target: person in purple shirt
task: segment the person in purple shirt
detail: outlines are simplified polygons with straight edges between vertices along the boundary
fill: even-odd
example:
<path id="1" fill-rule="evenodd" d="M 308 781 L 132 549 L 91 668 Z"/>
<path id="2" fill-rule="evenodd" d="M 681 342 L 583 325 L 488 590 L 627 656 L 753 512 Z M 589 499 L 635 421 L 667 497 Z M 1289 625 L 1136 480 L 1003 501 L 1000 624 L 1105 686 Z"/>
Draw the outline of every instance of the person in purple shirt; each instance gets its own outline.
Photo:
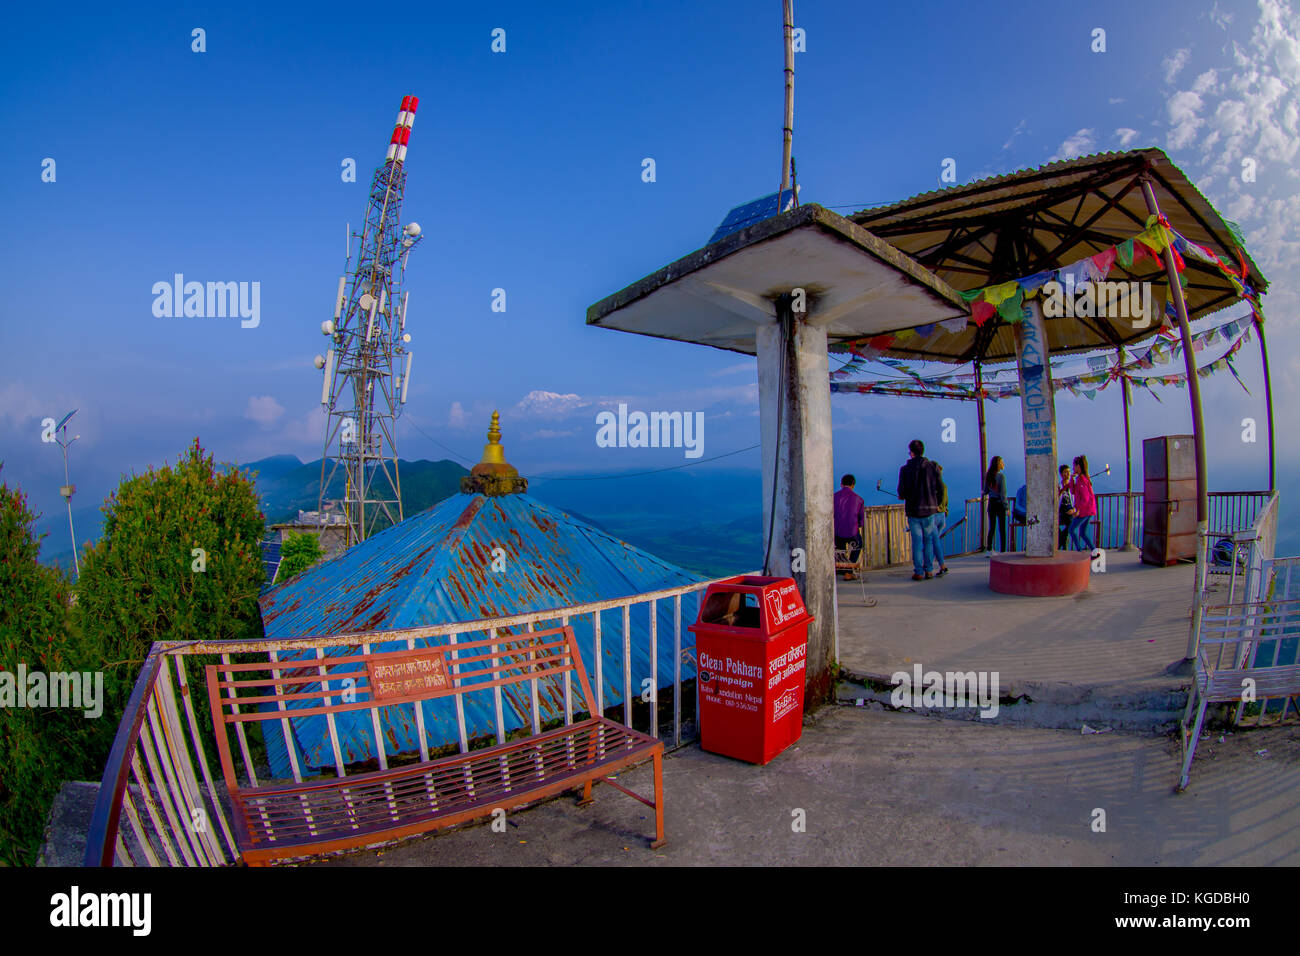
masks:
<path id="1" fill-rule="evenodd" d="M 840 549 L 850 548 L 849 561 L 856 564 L 862 547 L 861 537 L 865 506 L 864 501 L 854 490 L 856 482 L 854 475 L 847 474 L 842 477 L 840 489 L 833 496 L 835 548 Z M 845 580 L 856 580 L 856 574 L 849 570 L 845 575 Z"/>

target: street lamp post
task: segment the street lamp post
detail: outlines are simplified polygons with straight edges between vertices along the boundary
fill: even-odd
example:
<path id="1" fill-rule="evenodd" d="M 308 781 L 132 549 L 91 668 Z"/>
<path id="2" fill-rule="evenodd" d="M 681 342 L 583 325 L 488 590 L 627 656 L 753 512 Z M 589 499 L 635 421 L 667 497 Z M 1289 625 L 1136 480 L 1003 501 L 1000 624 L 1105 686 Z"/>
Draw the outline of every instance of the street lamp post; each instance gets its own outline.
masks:
<path id="1" fill-rule="evenodd" d="M 75 435 L 69 440 L 67 436 L 67 423 L 75 415 L 76 409 L 63 418 L 56 427 L 55 440 L 62 450 L 65 467 L 65 484 L 60 489 L 60 493 L 65 501 L 67 506 L 74 564 L 74 578 L 79 578 L 79 565 L 71 505 L 71 501 L 76 489 L 70 480 L 68 457 L 68 449 L 71 444 L 79 439 L 80 435 Z"/>

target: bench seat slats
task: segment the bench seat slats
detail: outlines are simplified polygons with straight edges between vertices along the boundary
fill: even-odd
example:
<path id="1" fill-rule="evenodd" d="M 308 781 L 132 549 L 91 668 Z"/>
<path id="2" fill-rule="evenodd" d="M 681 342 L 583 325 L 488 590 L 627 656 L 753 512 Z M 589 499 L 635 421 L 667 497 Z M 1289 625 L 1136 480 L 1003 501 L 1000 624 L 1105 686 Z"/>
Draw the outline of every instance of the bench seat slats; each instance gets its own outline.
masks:
<path id="1" fill-rule="evenodd" d="M 477 753 L 406 766 L 393 778 L 393 773 L 347 777 L 345 786 L 319 787 L 305 794 L 300 789 L 286 788 L 272 793 L 256 790 L 240 792 L 241 808 L 252 842 L 315 843 L 324 835 L 346 836 L 380 832 L 428 817 L 431 808 L 444 815 L 464 810 L 494 808 L 541 783 L 556 784 L 583 777 L 596 769 L 648 759 L 658 742 L 620 732 L 626 729 L 606 721 L 590 721 L 574 727 L 575 732 L 564 740 L 574 745 L 544 750 L 526 741 L 510 749 L 503 765 L 500 753 L 484 757 Z"/>
<path id="2" fill-rule="evenodd" d="M 429 643 L 425 648 L 288 659 L 268 663 L 214 664 L 207 667 L 208 689 L 223 771 L 235 809 L 236 842 L 246 863 L 257 865 L 271 859 L 309 855 L 368 845 L 463 822 L 580 787 L 586 804 L 594 782 L 606 782 L 655 809 L 656 835 L 651 847 L 663 845 L 662 741 L 600 715 L 570 625 L 520 634 L 496 634 L 487 641 Z M 250 722 L 289 719 L 389 707 L 421 707 L 421 702 L 453 695 L 459 707 L 464 694 L 563 680 L 566 721 L 574 720 L 567 694 L 569 672 L 577 673 L 588 717 L 548 731 L 482 749 L 393 767 L 351 774 L 336 766 L 337 776 L 294 782 L 239 785 L 227 736 Z M 654 761 L 654 801 L 648 800 L 607 779 L 612 773 L 648 761 Z M 383 666 L 384 696 L 371 696 L 371 669 Z M 558 689 L 545 692 L 548 704 L 561 699 Z M 540 725 L 534 708 L 533 728 Z"/>
<path id="3" fill-rule="evenodd" d="M 1180 726 L 1181 734 L 1182 765 L 1176 790 L 1186 789 L 1209 704 L 1236 703 L 1238 721 L 1245 703 L 1259 703 L 1261 721 L 1270 699 L 1282 699 L 1282 717 L 1300 692 L 1300 661 L 1287 664 L 1265 663 L 1264 651 L 1275 661 L 1285 653 L 1295 662 L 1295 643 L 1300 636 L 1300 599 L 1289 598 L 1281 600 L 1263 600 L 1207 607 L 1202 620 L 1194 682 Z M 1248 680 L 1253 684 L 1252 700 L 1244 700 Z"/>

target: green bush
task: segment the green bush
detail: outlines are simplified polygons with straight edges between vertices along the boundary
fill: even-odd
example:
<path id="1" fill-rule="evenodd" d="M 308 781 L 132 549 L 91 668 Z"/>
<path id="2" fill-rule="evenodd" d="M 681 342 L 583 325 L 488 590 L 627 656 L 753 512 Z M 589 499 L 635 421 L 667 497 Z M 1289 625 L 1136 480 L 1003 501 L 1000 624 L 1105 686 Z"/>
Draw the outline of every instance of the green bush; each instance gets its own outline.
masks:
<path id="1" fill-rule="evenodd" d="M 104 505 L 105 519 L 101 537 L 82 559 L 75 616 L 84 631 L 104 647 L 120 648 L 131 661 L 132 680 L 154 641 L 239 639 L 263 636 L 256 600 L 264 578 L 260 547 L 264 526 L 254 486 L 247 476 L 232 468 L 221 473 L 196 439 L 175 467 L 167 465 L 124 480 Z"/>
<path id="2" fill-rule="evenodd" d="M 257 599 L 264 577 L 260 545 L 265 526 L 254 487 L 248 476 L 231 467 L 221 472 L 196 439 L 178 462 L 125 478 L 104 504 L 105 519 L 100 539 L 83 554 L 72 621 L 115 667 L 106 668 L 104 719 L 107 737 L 97 751 L 98 766 L 89 779 L 101 779 L 112 740 L 149 649 L 155 641 L 254 639 L 263 636 Z M 206 751 L 214 758 L 206 687 L 198 660 L 187 666 L 192 704 Z"/>
<path id="3" fill-rule="evenodd" d="M 284 583 L 321 560 L 324 554 L 317 535 L 309 532 L 295 532 L 289 531 L 285 538 L 281 548 L 281 560 L 276 578 L 276 583 Z"/>
<path id="4" fill-rule="evenodd" d="M 49 807 L 64 780 L 97 775 L 95 744 L 101 721 L 87 719 L 81 710 L 43 707 L 16 707 L 16 692 L 14 705 L 0 707 L 0 865 L 30 865 L 36 860 Z M 101 665 L 97 655 L 68 624 L 69 582 L 62 571 L 39 563 L 39 539 L 32 535 L 34 518 L 21 491 L 0 483 L 0 667 L 16 685 L 19 664 L 29 671 L 98 671 Z"/>
<path id="5" fill-rule="evenodd" d="M 64 780 L 99 780 L 134 682 L 153 641 L 257 638 L 263 635 L 256 601 L 264 576 L 259 546 L 264 524 L 250 478 L 233 469 L 220 472 L 196 440 L 178 463 L 124 479 L 104 505 L 105 519 L 100 540 L 85 550 L 70 612 L 70 585 L 60 570 L 41 566 L 31 528 L 34 519 L 21 493 L 0 486 L 0 670 L 16 673 L 19 662 L 31 670 L 103 672 L 103 711 L 99 719 L 86 719 L 81 709 L 0 707 L 0 863 L 32 864 L 38 852 L 49 807 Z M 208 745 L 206 686 L 191 673 L 193 706 Z"/>

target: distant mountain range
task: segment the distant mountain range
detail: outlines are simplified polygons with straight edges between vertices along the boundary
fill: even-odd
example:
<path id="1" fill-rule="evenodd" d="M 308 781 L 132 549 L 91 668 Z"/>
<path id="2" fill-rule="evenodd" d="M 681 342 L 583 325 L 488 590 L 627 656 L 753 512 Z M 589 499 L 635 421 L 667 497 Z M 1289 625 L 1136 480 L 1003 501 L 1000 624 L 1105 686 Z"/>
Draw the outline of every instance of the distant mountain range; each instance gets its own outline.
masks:
<path id="1" fill-rule="evenodd" d="M 271 457 L 237 465 L 241 471 L 253 473 L 267 526 L 294 520 L 300 512 L 318 509 L 322 461 L 304 463 L 294 455 L 277 455 Z M 410 515 L 459 492 L 459 479 L 469 471 L 452 461 L 398 461 L 405 514 Z M 66 510 L 56 509 L 35 521 L 35 533 L 48 535 L 42 543 L 41 556 L 43 562 L 71 568 L 72 562 Z M 100 503 L 74 508 L 73 516 L 79 544 L 97 539 L 102 530 L 103 516 Z M 335 474 L 329 492 L 332 497 L 342 497 L 342 471 Z"/>
<path id="2" fill-rule="evenodd" d="M 242 470 L 256 473 L 255 480 L 268 525 L 290 521 L 297 517 L 298 512 L 316 510 L 319 504 L 322 469 L 320 460 L 304 464 L 293 455 L 279 455 L 241 465 Z M 469 473 L 467 469 L 452 461 L 399 460 L 398 465 L 404 513 L 408 515 L 421 511 L 459 492 L 459 479 Z M 327 498 L 343 498 L 343 473 L 341 469 L 335 472 L 327 492 Z"/>
<path id="3" fill-rule="evenodd" d="M 529 494 L 662 559 L 712 577 L 752 570 L 762 566 L 761 475 L 756 471 L 695 468 L 674 471 L 603 478 L 536 478 L 530 482 Z M 292 520 L 300 510 L 316 510 L 319 496 L 320 461 L 304 463 L 293 455 L 279 455 L 239 465 L 242 470 L 256 472 L 255 481 L 268 525 Z M 469 472 L 456 462 L 419 460 L 399 462 L 405 515 L 411 516 L 459 492 L 459 479 Z M 1278 555 L 1300 554 L 1300 524 L 1290 519 L 1300 498 L 1300 481 L 1283 471 Z M 71 566 L 66 512 L 61 507 L 37 520 L 36 531 L 50 533 L 42 550 L 42 561 Z M 979 479 L 974 469 L 953 460 L 945 470 L 953 499 L 963 499 L 977 493 Z M 73 510 L 79 541 L 96 539 L 104 517 L 97 504 Z M 1232 474 L 1220 465 L 1211 489 L 1248 488 L 1259 484 L 1258 476 Z M 894 499 L 886 492 L 876 492 L 874 473 L 859 475 L 858 489 L 869 505 L 885 504 Z M 1122 490 L 1123 478 L 1113 475 L 1098 480 L 1098 491 Z M 896 466 L 881 467 L 886 490 L 896 481 Z M 1007 487 L 1018 487 L 1024 477 L 1012 473 Z M 1134 484 L 1140 489 L 1142 479 L 1137 471 Z"/>
<path id="4" fill-rule="evenodd" d="M 539 479 L 530 483 L 529 494 L 616 537 L 682 567 L 714 577 L 754 569 L 762 564 L 761 481 L 758 472 L 733 472 L 701 469 L 604 479 Z M 318 509 L 321 460 L 305 463 L 293 455 L 278 455 L 237 465 L 241 470 L 253 474 L 267 526 L 292 521 L 300 512 Z M 398 461 L 405 516 L 416 514 L 459 492 L 459 480 L 469 471 L 453 461 Z M 42 546 L 42 561 L 71 568 L 66 511 L 59 509 L 38 518 L 35 531 L 47 534 Z M 94 541 L 102 531 L 103 514 L 98 503 L 73 509 L 79 542 Z M 342 497 L 341 473 L 336 473 L 328 497 Z"/>

